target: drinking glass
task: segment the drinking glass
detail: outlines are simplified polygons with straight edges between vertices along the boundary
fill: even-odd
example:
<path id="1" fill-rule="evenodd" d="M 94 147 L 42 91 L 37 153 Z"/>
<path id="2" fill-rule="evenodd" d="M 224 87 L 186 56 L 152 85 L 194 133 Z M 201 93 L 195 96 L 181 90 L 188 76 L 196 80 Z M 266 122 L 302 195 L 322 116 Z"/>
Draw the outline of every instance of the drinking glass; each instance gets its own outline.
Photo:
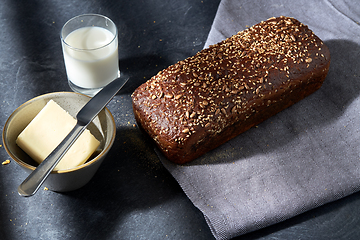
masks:
<path id="1" fill-rule="evenodd" d="M 73 91 L 82 93 L 90 96 L 94 95 L 109 83 L 120 76 L 118 54 L 118 32 L 115 23 L 107 17 L 97 14 L 85 14 L 74 17 L 65 23 L 61 30 L 61 41 L 65 65 L 69 86 Z"/>

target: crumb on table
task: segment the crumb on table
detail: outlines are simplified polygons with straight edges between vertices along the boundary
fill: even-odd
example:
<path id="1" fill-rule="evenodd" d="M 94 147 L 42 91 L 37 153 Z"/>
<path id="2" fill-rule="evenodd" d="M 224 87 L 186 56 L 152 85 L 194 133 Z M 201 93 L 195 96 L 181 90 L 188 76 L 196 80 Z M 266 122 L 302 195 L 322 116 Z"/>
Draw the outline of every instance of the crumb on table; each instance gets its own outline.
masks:
<path id="1" fill-rule="evenodd" d="M 2 162 L 2 165 L 6 165 L 10 163 L 10 160 L 6 160 Z"/>

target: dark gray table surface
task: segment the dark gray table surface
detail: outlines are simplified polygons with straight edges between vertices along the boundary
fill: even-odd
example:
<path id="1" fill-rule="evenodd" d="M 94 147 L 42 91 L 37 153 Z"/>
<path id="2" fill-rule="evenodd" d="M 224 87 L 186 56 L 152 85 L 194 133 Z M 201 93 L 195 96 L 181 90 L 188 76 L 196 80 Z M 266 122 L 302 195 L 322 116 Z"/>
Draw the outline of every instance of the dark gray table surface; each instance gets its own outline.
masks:
<path id="1" fill-rule="evenodd" d="M 220 0 L 192 0 L 178 1 L 174 0 L 98 1 L 23 1 L 1 0 L 0 17 L 0 126 L 1 130 L 10 114 L 21 104 L 32 98 L 45 93 L 70 90 L 67 83 L 59 36 L 62 25 L 73 16 L 85 13 L 98 13 L 108 16 L 117 24 L 119 32 L 119 57 L 121 71 L 130 75 L 131 79 L 124 89 L 107 106 L 113 114 L 117 124 L 117 135 L 114 145 L 106 159 L 92 180 L 84 187 L 73 192 L 61 193 L 41 190 L 31 198 L 20 197 L 17 193 L 17 187 L 27 175 L 13 160 L 10 164 L 0 166 L 0 239 L 210 239 L 214 239 L 202 214 L 188 199 L 172 176 L 164 168 L 155 154 L 152 146 L 136 126 L 132 111 L 130 95 L 136 87 L 164 68 L 197 52 L 203 48 Z M 239 237 L 237 239 L 360 239 L 360 192 L 340 200 L 323 206 L 273 226 Z M 10 159 L 2 145 L 0 151 L 0 162 Z"/>

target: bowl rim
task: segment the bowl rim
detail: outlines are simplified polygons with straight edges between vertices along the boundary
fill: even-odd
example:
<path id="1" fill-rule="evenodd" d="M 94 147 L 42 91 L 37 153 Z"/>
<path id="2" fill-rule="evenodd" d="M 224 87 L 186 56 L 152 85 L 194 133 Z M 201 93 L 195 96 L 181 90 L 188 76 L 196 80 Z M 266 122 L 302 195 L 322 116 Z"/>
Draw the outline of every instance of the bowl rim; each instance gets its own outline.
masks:
<path id="1" fill-rule="evenodd" d="M 6 121 L 2 133 L 2 141 L 5 149 L 9 156 L 18 164 L 30 170 L 35 171 L 36 167 L 25 162 L 20 159 L 13 154 L 8 147 L 5 140 L 5 133 L 8 128 L 8 126 L 13 117 L 16 112 L 20 111 L 20 109 L 31 102 L 35 101 L 39 98 L 49 95 L 62 94 L 75 94 L 80 95 L 86 97 L 90 99 L 91 97 L 81 93 L 65 91 L 61 91 L 57 92 L 53 92 L 40 95 L 33 98 L 25 102 L 16 108 L 10 115 Z M 111 137 L 109 144 L 94 158 L 81 165 L 74 168 L 62 170 L 54 170 L 50 173 L 59 173 L 57 174 L 73 172 L 83 168 L 85 168 L 93 164 L 99 160 L 104 155 L 105 155 L 112 146 L 115 139 L 116 133 L 116 125 L 115 120 L 109 109 L 105 106 L 105 111 L 109 114 L 111 122 L 114 126 L 114 130 Z"/>

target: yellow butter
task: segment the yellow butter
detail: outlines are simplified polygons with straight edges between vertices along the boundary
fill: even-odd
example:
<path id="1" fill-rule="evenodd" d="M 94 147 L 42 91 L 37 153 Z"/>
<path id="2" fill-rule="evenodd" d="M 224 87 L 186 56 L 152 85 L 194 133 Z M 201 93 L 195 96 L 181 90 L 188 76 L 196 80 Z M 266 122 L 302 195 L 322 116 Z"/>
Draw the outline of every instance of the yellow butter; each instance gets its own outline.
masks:
<path id="1" fill-rule="evenodd" d="M 29 155 L 33 159 L 37 162 L 40 163 L 54 150 L 73 128 L 76 124 L 76 120 L 51 99 L 46 105 L 20 134 L 16 141 L 17 145 Z M 86 162 L 98 147 L 100 143 L 90 132 L 87 128 L 80 136 L 64 156 L 55 168 L 54 170 L 62 170 L 74 168 Z"/>

